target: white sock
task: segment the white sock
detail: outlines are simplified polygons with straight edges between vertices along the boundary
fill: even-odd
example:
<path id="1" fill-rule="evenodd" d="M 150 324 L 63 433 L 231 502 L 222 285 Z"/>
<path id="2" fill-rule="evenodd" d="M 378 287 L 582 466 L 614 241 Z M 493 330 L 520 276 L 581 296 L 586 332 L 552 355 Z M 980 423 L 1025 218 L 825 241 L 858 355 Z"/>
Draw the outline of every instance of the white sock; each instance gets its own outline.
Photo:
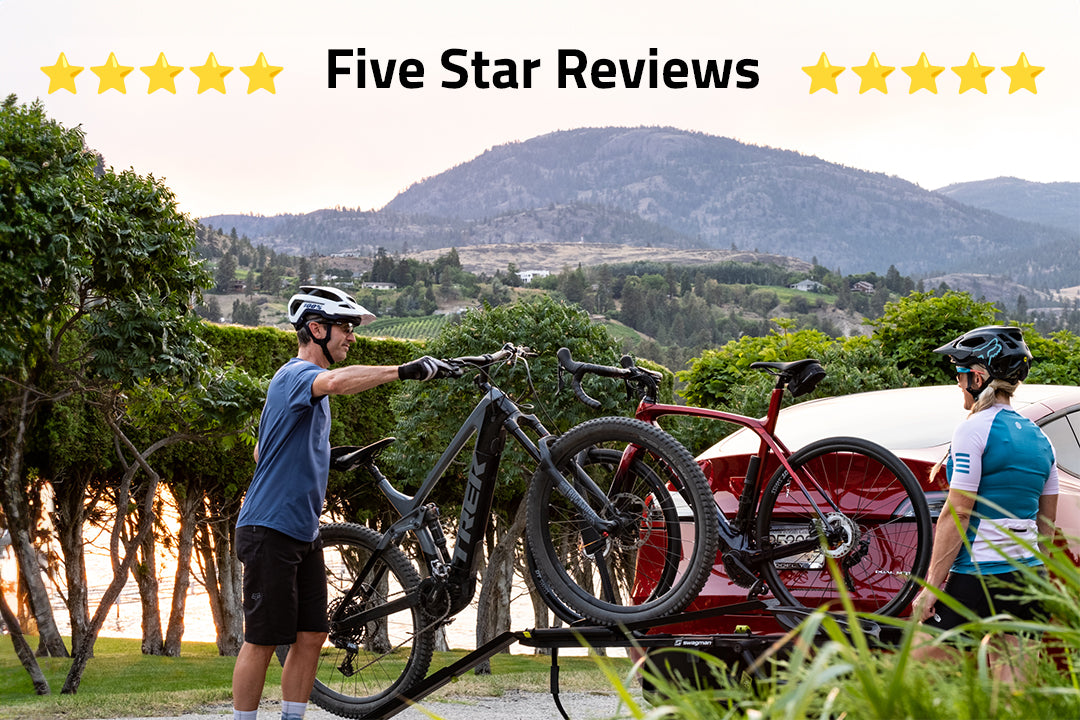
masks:
<path id="1" fill-rule="evenodd" d="M 283 701 L 282 705 L 281 720 L 302 720 L 306 711 L 307 703 L 296 702 L 292 701 Z"/>
<path id="2" fill-rule="evenodd" d="M 233 713 L 233 720 L 257 720 L 257 710 L 245 711 L 238 710 L 234 708 Z"/>

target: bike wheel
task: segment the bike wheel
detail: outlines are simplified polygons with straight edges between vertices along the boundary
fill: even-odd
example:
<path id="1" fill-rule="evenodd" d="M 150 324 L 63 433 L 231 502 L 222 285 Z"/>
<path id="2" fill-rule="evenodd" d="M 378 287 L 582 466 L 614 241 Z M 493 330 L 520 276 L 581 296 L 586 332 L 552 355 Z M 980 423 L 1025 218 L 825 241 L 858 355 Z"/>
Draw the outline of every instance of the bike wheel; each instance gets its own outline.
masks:
<path id="1" fill-rule="evenodd" d="M 581 615 L 575 612 L 566 605 L 553 590 L 548 582 L 547 577 L 538 568 L 535 556 L 527 539 L 525 545 L 526 571 L 532 581 L 532 587 L 537 594 L 556 618 L 569 625 L 573 625 L 583 619 Z"/>
<path id="2" fill-rule="evenodd" d="M 900 615 L 920 587 L 914 578 L 923 578 L 929 563 L 933 531 L 925 495 L 909 468 L 890 451 L 865 439 L 840 437 L 818 441 L 800 450 L 789 459 L 793 469 L 803 478 L 806 494 L 782 466 L 773 475 L 765 489 L 759 506 L 757 532 L 759 549 L 775 548 L 784 543 L 816 537 L 823 539 L 824 549 L 774 559 L 762 566 L 762 574 L 775 597 L 785 604 L 815 608 L 824 606 L 839 607 L 840 595 L 826 558 L 831 557 L 857 610 L 885 615 Z M 835 531 L 832 543 L 825 538 L 818 508 Z"/>
<path id="3" fill-rule="evenodd" d="M 368 578 L 360 580 L 366 590 L 375 590 L 365 599 L 350 600 L 343 620 L 335 622 L 333 616 L 375 549 L 382 536 L 369 528 L 353 524 L 324 525 L 320 530 L 328 587 L 328 612 L 332 622 L 329 637 L 320 655 L 311 701 L 325 710 L 344 717 L 364 717 L 383 702 L 400 695 L 407 696 L 409 688 L 425 678 L 434 650 L 434 627 L 428 615 L 417 606 L 402 608 L 383 617 L 357 626 L 348 624 L 346 615 L 374 608 L 415 591 L 421 580 L 414 567 L 398 548 L 392 546 L 382 553 Z M 284 663 L 284 654 L 279 650 L 279 657 Z"/>
<path id="4" fill-rule="evenodd" d="M 700 591 L 714 563 L 719 542 L 715 502 L 703 473 L 688 451 L 664 430 L 632 418 L 600 418 L 577 425 L 551 445 L 551 458 L 556 468 L 601 519 L 616 522 L 609 532 L 601 533 L 582 508 L 558 489 L 559 479 L 541 468 L 533 476 L 528 495 L 527 535 L 537 566 L 551 589 L 572 612 L 599 623 L 614 624 L 655 619 L 682 610 Z M 632 446 L 627 462 L 620 464 L 627 446 Z"/>

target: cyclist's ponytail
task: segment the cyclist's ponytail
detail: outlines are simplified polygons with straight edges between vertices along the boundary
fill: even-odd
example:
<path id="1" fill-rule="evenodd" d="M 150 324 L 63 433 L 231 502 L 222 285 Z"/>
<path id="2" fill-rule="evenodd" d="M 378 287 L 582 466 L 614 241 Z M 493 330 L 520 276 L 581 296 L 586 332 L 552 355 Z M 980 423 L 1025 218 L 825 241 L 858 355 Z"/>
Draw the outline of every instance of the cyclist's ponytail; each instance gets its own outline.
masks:
<path id="1" fill-rule="evenodd" d="M 975 400 L 968 417 L 993 406 L 996 402 L 1008 402 L 1014 394 L 1019 385 L 1019 381 L 1013 382 L 1002 379 L 991 379 L 986 384 Z M 987 371 L 982 365 L 974 365 L 973 368 L 977 368 L 983 372 Z"/>

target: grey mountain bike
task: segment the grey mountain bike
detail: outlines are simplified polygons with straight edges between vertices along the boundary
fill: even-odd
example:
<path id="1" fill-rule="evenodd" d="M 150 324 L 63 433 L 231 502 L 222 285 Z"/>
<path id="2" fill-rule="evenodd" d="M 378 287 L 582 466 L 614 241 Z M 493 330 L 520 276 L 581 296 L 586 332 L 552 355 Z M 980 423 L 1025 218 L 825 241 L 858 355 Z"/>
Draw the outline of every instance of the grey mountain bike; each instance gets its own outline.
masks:
<path id="1" fill-rule="evenodd" d="M 490 518 L 500 460 L 507 438 L 513 439 L 538 463 L 526 497 L 529 552 L 543 561 L 538 564 L 546 588 L 577 616 L 602 624 L 617 625 L 663 617 L 682 610 L 700 591 L 715 561 L 718 544 L 716 507 L 704 474 L 687 450 L 659 427 L 632 418 L 608 417 L 589 420 L 556 437 L 492 382 L 494 368 L 523 363 L 533 354 L 526 348 L 508 344 L 493 354 L 447 359 L 457 375 L 472 371 L 481 399 L 414 495 L 395 489 L 375 464 L 378 454 L 395 440 L 391 437 L 362 448 L 336 448 L 331 462 L 336 469 L 366 471 L 401 518 L 381 532 L 348 522 L 321 527 L 329 594 L 329 637 L 320 657 L 312 702 L 345 718 L 378 714 L 379 708 L 404 696 L 428 674 L 437 631 L 470 603 L 476 588 L 480 546 Z M 454 546 L 449 547 L 441 525 L 439 508 L 427 500 L 437 482 L 475 436 Z M 418 555 L 418 569 L 400 547 L 409 535 Z"/>

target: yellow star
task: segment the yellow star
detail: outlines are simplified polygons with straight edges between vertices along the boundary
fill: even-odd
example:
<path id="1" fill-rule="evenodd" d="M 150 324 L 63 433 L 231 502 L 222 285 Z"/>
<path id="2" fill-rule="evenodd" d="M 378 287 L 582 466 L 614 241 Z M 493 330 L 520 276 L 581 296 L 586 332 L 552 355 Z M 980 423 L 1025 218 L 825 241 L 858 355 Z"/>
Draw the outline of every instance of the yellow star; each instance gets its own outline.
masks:
<path id="1" fill-rule="evenodd" d="M 248 95 L 259 89 L 267 89 L 270 93 L 275 94 L 274 77 L 282 71 L 282 67 L 269 65 L 263 53 L 261 51 L 254 65 L 248 66 L 240 66 L 241 71 L 249 77 Z"/>
<path id="2" fill-rule="evenodd" d="M 215 89 L 224 94 L 226 93 L 224 78 L 234 69 L 230 66 L 223 66 L 218 63 L 213 51 L 209 55 L 205 64 L 201 66 L 195 66 L 188 68 L 200 78 L 197 93 L 202 94 L 205 90 Z"/>
<path id="3" fill-rule="evenodd" d="M 98 93 L 101 94 L 110 89 L 115 89 L 124 94 L 126 94 L 125 84 L 124 79 L 134 68 L 130 66 L 123 66 L 118 63 L 114 53 L 110 53 L 109 57 L 105 64 L 101 66 L 93 66 L 90 68 L 95 74 L 99 76 L 99 86 Z"/>
<path id="4" fill-rule="evenodd" d="M 1011 94 L 1021 89 L 1027 89 L 1034 94 L 1037 94 L 1035 79 L 1045 68 L 1043 67 L 1030 65 L 1024 52 L 1023 51 L 1020 55 L 1016 65 L 1012 66 L 1004 66 L 1000 69 L 1010 77 L 1010 84 L 1009 93 Z"/>
<path id="5" fill-rule="evenodd" d="M 148 94 L 160 89 L 164 89 L 171 93 L 176 94 L 174 78 L 184 69 L 180 66 L 170 66 L 163 53 L 160 53 L 156 63 L 151 66 L 143 66 L 140 68 L 150 79 L 148 90 Z"/>
<path id="6" fill-rule="evenodd" d="M 975 89 L 986 95 L 987 91 L 985 79 L 996 68 L 989 66 L 984 66 L 979 63 L 975 54 L 971 53 L 968 62 L 962 66 L 955 66 L 951 68 L 961 78 L 961 82 L 959 92 L 961 94 L 970 89 Z"/>
<path id="7" fill-rule="evenodd" d="M 911 79 L 909 94 L 913 94 L 920 89 L 926 89 L 935 94 L 937 93 L 936 84 L 936 78 L 944 69 L 944 67 L 931 65 L 924 51 L 915 65 L 902 67 L 902 69 Z"/>
<path id="8" fill-rule="evenodd" d="M 854 66 L 850 68 L 861 78 L 860 95 L 872 89 L 876 89 L 887 95 L 886 77 L 894 71 L 895 67 L 891 66 L 884 66 L 879 63 L 876 53 L 872 52 L 867 64 L 863 66 Z"/>
<path id="9" fill-rule="evenodd" d="M 69 64 L 64 53 L 61 52 L 55 65 L 51 66 L 42 66 L 40 69 L 49 76 L 50 80 L 48 93 L 50 94 L 61 89 L 68 89 L 71 93 L 76 94 L 75 77 L 85 68 L 78 66 L 73 66 Z"/>
<path id="10" fill-rule="evenodd" d="M 835 79 L 840 74 L 845 70 L 845 67 L 831 65 L 828 60 L 826 55 L 823 51 L 816 65 L 802 67 L 803 71 L 811 77 L 810 95 L 818 90 L 823 89 L 829 90 L 835 94 L 838 92 Z"/>

